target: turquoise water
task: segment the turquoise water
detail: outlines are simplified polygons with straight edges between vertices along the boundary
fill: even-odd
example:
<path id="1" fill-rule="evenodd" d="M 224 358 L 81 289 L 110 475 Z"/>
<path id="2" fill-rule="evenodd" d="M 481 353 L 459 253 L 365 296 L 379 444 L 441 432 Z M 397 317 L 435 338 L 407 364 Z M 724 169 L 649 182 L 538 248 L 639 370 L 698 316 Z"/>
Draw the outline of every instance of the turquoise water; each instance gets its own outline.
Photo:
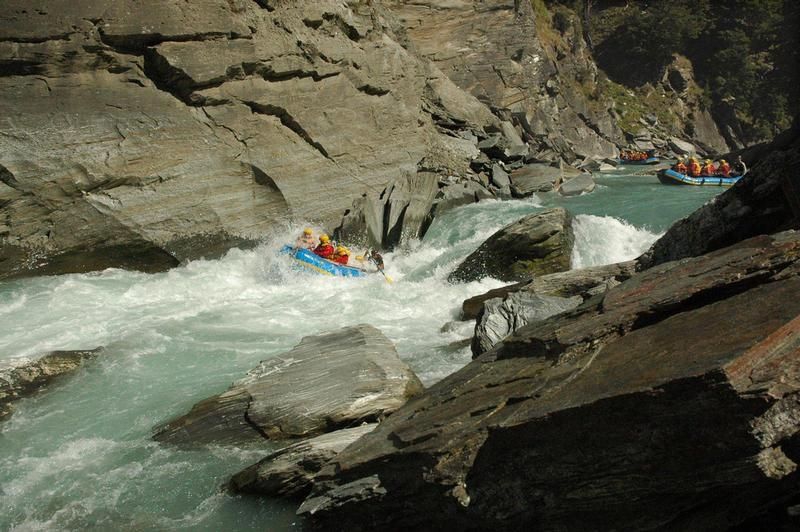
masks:
<path id="1" fill-rule="evenodd" d="M 394 341 L 400 354 L 429 385 L 470 361 L 469 349 L 452 349 L 451 344 L 471 335 L 473 323 L 456 322 L 463 299 L 504 284 L 492 279 L 454 286 L 446 282 L 447 275 L 464 257 L 495 231 L 520 217 L 558 204 L 576 214 L 574 267 L 631 259 L 646 249 L 669 224 L 719 193 L 720 189 L 660 186 L 655 177 L 634 177 L 619 173 L 599 177 L 596 192 L 571 199 L 550 194 L 519 201 L 490 201 L 457 209 L 436 220 L 424 240 L 385 257 L 393 285 L 379 278 L 365 280 L 299 276 L 289 270 L 287 260 L 275 253 L 282 243 L 293 238 L 299 227 L 280 229 L 255 250 L 233 250 L 220 260 L 196 261 L 166 273 L 151 275 L 117 270 L 0 283 L 0 362 L 57 349 L 86 349 L 105 345 L 105 353 L 70 377 L 33 398 L 18 402 L 16 415 L 0 426 L 0 530 L 299 530 L 303 524 L 294 516 L 294 504 L 230 495 L 220 488 L 231 475 L 259 459 L 274 446 L 246 450 L 215 447 L 191 451 L 159 446 L 149 439 L 153 426 L 186 411 L 194 402 L 219 392 L 259 362 L 295 346 L 303 336 L 359 323 L 373 324 Z"/>

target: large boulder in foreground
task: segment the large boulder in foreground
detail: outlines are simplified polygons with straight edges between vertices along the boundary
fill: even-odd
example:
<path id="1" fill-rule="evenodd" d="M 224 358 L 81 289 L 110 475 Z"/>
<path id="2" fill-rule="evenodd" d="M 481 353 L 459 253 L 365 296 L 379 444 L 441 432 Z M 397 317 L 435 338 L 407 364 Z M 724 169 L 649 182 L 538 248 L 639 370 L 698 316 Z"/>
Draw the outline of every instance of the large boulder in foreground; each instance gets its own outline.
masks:
<path id="1" fill-rule="evenodd" d="M 754 238 L 700 257 L 666 263 L 641 273 L 570 311 L 522 328 L 493 349 L 435 385 L 342 452 L 316 476 L 312 492 L 299 509 L 319 525 L 351 530 L 398 529 L 528 530 L 612 529 L 623 530 L 683 529 L 727 529 L 800 492 L 800 399 L 800 234 L 791 232 Z"/>
<path id="2" fill-rule="evenodd" d="M 41 389 L 57 378 L 75 371 L 86 361 L 96 357 L 104 350 L 100 347 L 90 350 L 54 351 L 35 359 L 14 359 L 0 363 L 0 420 L 10 416 L 12 412 L 11 403 L 23 397 L 29 396 Z"/>
<path id="3" fill-rule="evenodd" d="M 768 145 L 756 147 L 744 154 L 750 157 L 759 157 L 748 174 L 735 185 L 687 217 L 677 222 L 638 260 L 640 269 L 645 269 L 664 262 L 697 255 L 723 247 L 748 237 L 793 228 L 800 228 L 800 140 L 800 116 L 791 129 L 778 136 Z"/>
<path id="4" fill-rule="evenodd" d="M 374 429 L 378 423 L 366 423 L 357 427 L 339 430 L 295 443 L 279 450 L 233 476 L 229 485 L 234 492 L 258 494 L 274 497 L 296 498 L 306 496 L 311 489 L 313 476 L 327 463 L 345 448 L 356 440 Z"/>
<path id="5" fill-rule="evenodd" d="M 154 440 L 177 444 L 240 444 L 263 440 L 307 437 L 376 420 L 394 411 L 424 388 L 413 372 L 399 357 L 391 341 L 375 328 L 368 325 L 357 325 L 332 332 L 306 337 L 291 351 L 264 361 L 226 391 L 196 404 L 189 413 L 173 420 L 158 428 Z"/>
<path id="6" fill-rule="evenodd" d="M 533 276 L 568 270 L 574 241 L 571 216 L 565 209 L 556 208 L 527 216 L 505 227 L 493 235 L 463 261 L 449 276 L 450 282 L 469 282 L 488 276 L 507 281 L 521 281 Z"/>

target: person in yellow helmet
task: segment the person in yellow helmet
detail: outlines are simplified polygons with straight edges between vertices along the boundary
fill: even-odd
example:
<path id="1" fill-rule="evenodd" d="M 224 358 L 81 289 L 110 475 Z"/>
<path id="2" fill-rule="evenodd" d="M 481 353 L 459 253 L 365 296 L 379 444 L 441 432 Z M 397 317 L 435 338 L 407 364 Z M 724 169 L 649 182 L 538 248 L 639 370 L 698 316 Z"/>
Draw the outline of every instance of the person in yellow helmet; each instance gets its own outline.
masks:
<path id="1" fill-rule="evenodd" d="M 346 247 L 342 246 L 338 246 L 336 249 L 334 254 L 331 260 L 335 262 L 340 264 L 347 265 L 349 260 L 349 255 L 350 255 L 349 251 Z"/>
<path id="2" fill-rule="evenodd" d="M 717 174 L 723 177 L 730 177 L 731 171 L 731 166 L 725 159 L 721 160 L 718 168 L 717 169 Z"/>
<path id="3" fill-rule="evenodd" d="M 699 177 L 701 173 L 702 168 L 696 158 L 692 157 L 691 156 L 689 164 L 687 167 L 688 171 L 688 175 L 692 177 Z"/>
<path id="4" fill-rule="evenodd" d="M 716 172 L 716 168 L 711 160 L 707 159 L 701 171 L 701 176 L 714 176 Z"/>
<path id="5" fill-rule="evenodd" d="M 313 235 L 313 230 L 310 228 L 305 228 L 302 233 L 297 239 L 295 244 L 295 248 L 306 249 L 314 249 L 316 245 L 315 239 Z"/>
<path id="6" fill-rule="evenodd" d="M 335 251 L 334 246 L 330 243 L 330 239 L 327 234 L 322 234 L 319 238 L 319 245 L 314 248 L 313 252 L 317 255 L 323 258 L 327 259 L 331 259 Z"/>

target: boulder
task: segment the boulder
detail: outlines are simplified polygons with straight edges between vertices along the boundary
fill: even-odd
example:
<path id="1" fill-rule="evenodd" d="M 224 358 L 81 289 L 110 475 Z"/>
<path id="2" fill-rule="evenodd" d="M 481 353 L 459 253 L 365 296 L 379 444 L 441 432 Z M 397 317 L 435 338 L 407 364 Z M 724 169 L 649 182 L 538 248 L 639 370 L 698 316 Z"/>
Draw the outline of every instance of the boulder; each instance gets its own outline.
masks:
<path id="1" fill-rule="evenodd" d="M 556 314 L 577 307 L 584 300 L 579 296 L 565 298 L 554 296 L 540 295 L 524 290 L 511 293 L 506 298 L 496 298 L 485 301 L 483 311 L 478 317 L 471 343 L 471 348 L 474 358 L 487 351 L 508 335 L 523 326 L 534 321 L 542 320 Z"/>
<path id="2" fill-rule="evenodd" d="M 569 197 L 592 192 L 596 186 L 591 174 L 585 173 L 565 181 L 560 185 L 558 190 L 561 195 Z"/>
<path id="3" fill-rule="evenodd" d="M 447 185 L 440 189 L 433 204 L 433 209 L 431 215 L 432 218 L 456 207 L 477 202 L 483 199 L 487 199 L 493 196 L 489 191 L 479 183 L 474 181 L 465 181 L 458 183 Z"/>
<path id="4" fill-rule="evenodd" d="M 685 218 L 678 221 L 638 259 L 640 270 L 665 262 L 698 255 L 730 245 L 744 238 L 791 228 L 800 228 L 800 220 L 792 208 L 798 185 L 797 168 L 800 168 L 800 120 L 795 120 L 793 128 L 780 136 L 770 146 L 760 150 L 761 155 L 758 160 L 752 160 L 750 172 L 735 185 Z"/>
<path id="5" fill-rule="evenodd" d="M 496 163 L 492 165 L 491 174 L 491 182 L 496 186 L 501 189 L 510 189 L 511 182 L 507 172 L 498 164 Z"/>
<path id="6" fill-rule="evenodd" d="M 186 414 L 157 427 L 154 439 L 166 443 L 192 445 L 213 443 L 222 444 L 241 444 L 273 439 L 303 438 L 376 420 L 394 411 L 408 399 L 422 391 L 422 385 L 411 369 L 400 360 L 391 342 L 378 330 L 368 325 L 359 325 L 304 338 L 292 351 L 264 361 L 226 391 L 198 403 Z"/>
<path id="7" fill-rule="evenodd" d="M 800 433 L 800 367 L 797 357 L 800 340 L 800 233 L 789 232 L 757 237 L 699 257 L 662 264 L 639 274 L 572 310 L 526 326 L 386 419 L 378 428 L 352 444 L 321 470 L 300 510 L 314 525 L 352 530 L 397 529 L 542 530 L 597 529 L 729 529 L 772 506 L 800 495 L 798 441 Z"/>
<path id="8" fill-rule="evenodd" d="M 378 423 L 366 423 L 358 427 L 339 430 L 295 443 L 273 453 L 251 466 L 233 476 L 228 486 L 235 492 L 257 494 L 270 497 L 297 498 L 305 497 L 310 491 L 313 477 L 324 465 L 350 444 L 376 427 Z"/>
<path id="9" fill-rule="evenodd" d="M 677 155 L 684 156 L 688 156 L 693 155 L 697 153 L 697 149 L 694 145 L 690 143 L 677 138 L 678 137 L 671 137 L 669 140 L 669 146 Z"/>
<path id="10" fill-rule="evenodd" d="M 538 192 L 547 192 L 553 190 L 557 184 L 562 180 L 579 175 L 580 171 L 570 168 L 559 169 L 559 168 L 539 163 L 532 163 L 513 171 L 510 176 L 512 194 L 516 197 L 526 197 Z"/>
<path id="11" fill-rule="evenodd" d="M 103 348 L 99 347 L 91 350 L 54 351 L 34 359 L 24 358 L 7 360 L 0 363 L 0 421 L 10 416 L 13 412 L 11 404 L 19 399 L 33 394 L 61 376 L 74 372 L 86 361 L 94 358 L 103 352 Z"/>
<path id="12" fill-rule="evenodd" d="M 572 218 L 565 209 L 558 208 L 527 216 L 505 227 L 493 235 L 464 260 L 449 276 L 450 282 L 467 282 L 489 276 L 506 281 L 522 281 L 534 275 L 541 275 L 569 269 L 573 243 Z"/>

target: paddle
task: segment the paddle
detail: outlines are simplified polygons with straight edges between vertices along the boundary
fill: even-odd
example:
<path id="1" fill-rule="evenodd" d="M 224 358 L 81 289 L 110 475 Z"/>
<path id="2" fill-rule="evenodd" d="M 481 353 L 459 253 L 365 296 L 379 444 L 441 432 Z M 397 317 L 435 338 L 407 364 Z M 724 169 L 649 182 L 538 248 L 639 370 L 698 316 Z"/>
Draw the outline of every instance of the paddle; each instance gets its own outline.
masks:
<path id="1" fill-rule="evenodd" d="M 380 264 L 374 257 L 371 250 L 369 250 L 366 255 L 366 258 L 375 265 L 378 270 L 384 277 L 389 284 L 393 284 L 393 279 L 385 273 L 383 266 L 382 259 Z M 359 257 L 356 258 L 359 259 Z"/>

